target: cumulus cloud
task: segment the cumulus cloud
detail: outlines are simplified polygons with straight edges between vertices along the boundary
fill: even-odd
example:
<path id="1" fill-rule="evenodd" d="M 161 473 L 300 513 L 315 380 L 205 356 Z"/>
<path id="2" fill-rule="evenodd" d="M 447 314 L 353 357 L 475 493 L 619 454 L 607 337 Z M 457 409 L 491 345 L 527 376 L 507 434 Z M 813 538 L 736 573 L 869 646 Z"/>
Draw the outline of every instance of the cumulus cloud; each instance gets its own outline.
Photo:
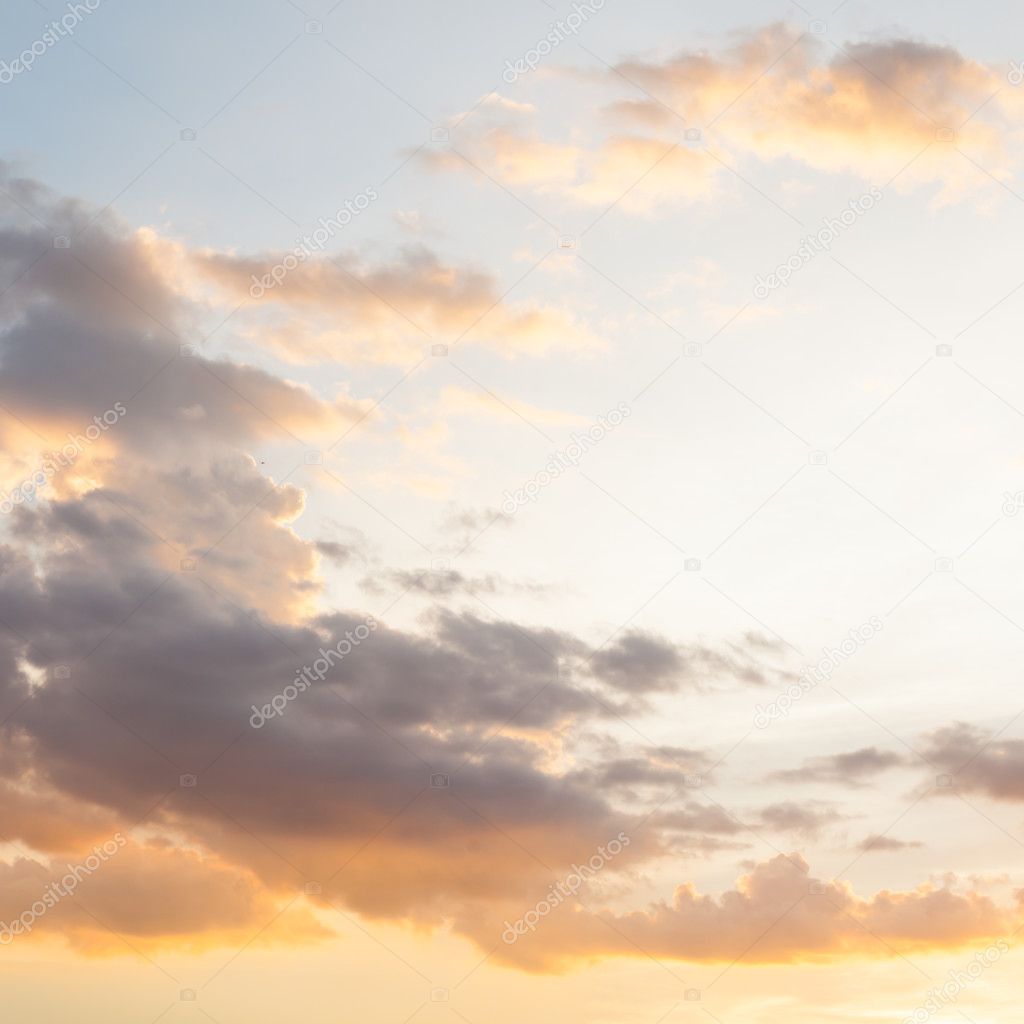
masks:
<path id="1" fill-rule="evenodd" d="M 262 730 L 251 727 L 252 708 L 269 701 L 366 616 L 321 608 L 320 557 L 346 560 L 351 545 L 304 539 L 294 528 L 305 507 L 302 487 L 271 479 L 244 449 L 273 439 L 303 454 L 306 430 L 340 430 L 360 412 L 361 403 L 346 396 L 334 405 L 265 371 L 180 350 L 193 339 L 203 307 L 166 266 L 153 263 L 161 248 L 109 219 L 11 182 L 75 240 L 70 250 L 57 250 L 32 227 L 4 228 L 0 248 L 17 282 L 2 298 L 3 401 L 16 416 L 3 422 L 16 438 L 69 424 L 124 395 L 127 415 L 71 480 L 61 480 L 6 519 L 0 553 L 0 696 L 5 742 L 0 772 L 8 838 L 40 856 L 136 820 L 181 851 L 174 870 L 209 864 L 214 885 L 223 864 L 250 882 L 237 901 L 206 900 L 202 914 L 165 915 L 145 906 L 108 908 L 126 934 L 227 935 L 292 894 L 304 878 L 328 878 L 346 865 L 329 893 L 365 913 L 441 921 L 447 901 L 514 892 L 618 830 L 630 816 L 550 761 L 577 726 L 606 721 L 633 698 L 620 673 L 588 670 L 589 646 L 568 632 L 438 610 L 420 633 L 384 625 Z M 48 862 L 29 856 L 16 870 L 37 878 Z M 661 840 L 654 833 L 634 847 L 640 857 L 658 852 Z M 492 297 L 481 277 L 467 286 L 481 304 Z M 450 789 L 430 786 L 435 773 L 452 773 Z M 560 657 L 570 660 L 570 675 L 555 671 Z M 199 784 L 182 788 L 180 778 L 194 773 Z M 375 835 L 373 857 L 359 854 Z M 459 530 L 477 525 L 464 514 Z"/>
<path id="2" fill-rule="evenodd" d="M 821 961 L 840 955 L 888 957 L 894 949 L 907 953 L 955 947 L 1001 935 L 1013 919 L 986 897 L 948 887 L 923 886 L 906 891 L 882 891 L 871 897 L 860 897 L 848 883 L 815 879 L 801 855 L 781 855 L 757 865 L 731 889 L 718 895 L 700 894 L 691 884 L 678 887 L 672 901 L 652 904 L 647 910 L 621 913 L 588 909 L 579 905 L 563 906 L 546 916 L 535 931 L 513 944 L 500 944 L 495 955 L 528 969 L 546 971 L 562 970 L 582 960 L 614 955 L 663 957 L 699 962 L 775 963 Z M 464 922 L 484 944 L 485 930 L 470 922 Z"/>
<path id="3" fill-rule="evenodd" d="M 322 401 L 308 389 L 273 376 L 258 368 L 201 355 L 194 309 L 169 287 L 138 237 L 108 222 L 85 231 L 90 218 L 73 206 L 56 225 L 76 237 L 73 249 L 52 249 L 52 233 L 37 227 L 0 229 L 0 261 L 17 284 L 0 295 L 0 317 L 4 326 L 4 373 L 0 385 L 0 400 L 15 418 L 3 419 L 3 437 L 23 443 L 27 430 L 55 447 L 66 442 L 68 432 L 82 433 L 95 417 L 122 401 L 128 430 L 109 430 L 106 436 L 117 451 L 127 447 L 154 453 L 215 438 L 221 443 L 265 439 L 286 431 L 305 440 L 335 436 L 362 414 L 363 408 L 343 395 L 333 402 Z"/>
<path id="4" fill-rule="evenodd" d="M 598 652 L 570 630 L 435 608 L 414 631 L 377 621 L 357 647 L 345 638 L 367 629 L 365 612 L 324 606 L 320 558 L 347 559 L 340 541 L 308 540 L 299 530 L 305 497 L 300 483 L 272 479 L 248 451 L 271 440 L 301 458 L 309 434 L 338 431 L 365 407 L 346 393 L 329 400 L 258 367 L 179 351 L 195 335 L 205 307 L 155 256 L 160 249 L 123 226 L 26 183 L 8 182 L 22 202 L 75 236 L 71 249 L 55 250 L 34 225 L 0 231 L 3 265 L 16 281 L 0 299 L 0 401 L 15 415 L 3 420 L 4 440 L 30 447 L 122 397 L 128 414 L 67 477 L 0 523 L 0 799 L 6 839 L 22 848 L 2 863 L 3 914 L 13 918 L 64 858 L 117 829 L 132 836 L 124 849 L 82 886 L 82 904 L 121 935 L 180 948 L 233 941 L 289 905 L 306 880 L 322 881 L 326 897 L 365 916 L 454 928 L 491 949 L 501 930 L 498 919 L 620 831 L 632 834 L 630 846 L 609 870 L 620 877 L 675 850 L 683 818 L 655 817 L 629 801 L 629 792 L 665 791 L 709 764 L 706 753 L 670 747 L 589 757 L 584 739 L 605 737 L 620 716 L 669 691 L 758 684 L 763 645 L 742 640 L 721 649 L 626 630 Z M 932 889 L 860 899 L 840 885 L 827 890 L 846 913 L 800 908 L 763 946 L 765 958 L 837 953 L 866 946 L 841 920 L 847 914 L 889 939 L 930 946 L 986 933 L 999 913 L 980 897 Z M 674 903 L 615 918 L 617 927 L 664 956 L 723 958 L 763 930 L 807 880 L 788 862 L 760 867 L 734 892 L 715 898 L 681 887 Z M 550 931 L 558 950 L 526 955 L 523 966 L 634 952 L 604 935 L 607 912 L 570 911 Z M 44 922 L 77 946 L 107 951 L 112 939 L 67 905 Z M 824 812 L 781 806 L 760 813 L 779 828 L 810 830 Z M 298 905 L 282 927 L 290 942 L 316 939 L 323 931 Z M 729 834 L 684 805 L 694 849 Z M 291 688 L 284 710 L 255 727 L 253 714 Z"/>

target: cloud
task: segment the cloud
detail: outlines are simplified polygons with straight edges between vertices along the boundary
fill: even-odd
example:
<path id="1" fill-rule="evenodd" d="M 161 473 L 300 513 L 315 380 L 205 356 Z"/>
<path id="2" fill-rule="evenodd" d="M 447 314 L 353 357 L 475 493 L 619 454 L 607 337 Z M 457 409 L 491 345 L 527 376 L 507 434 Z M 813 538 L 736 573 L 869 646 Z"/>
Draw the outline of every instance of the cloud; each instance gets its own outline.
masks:
<path id="1" fill-rule="evenodd" d="M 351 560 L 356 553 L 355 547 L 340 542 L 328 540 L 318 540 L 316 544 L 316 550 L 328 560 L 338 566 L 344 566 Z"/>
<path id="2" fill-rule="evenodd" d="M 909 849 L 923 848 L 924 844 L 918 841 L 905 841 L 883 835 L 870 835 L 863 840 L 859 848 L 865 852 L 894 852 Z"/>
<path id="3" fill-rule="evenodd" d="M 778 831 L 793 832 L 809 839 L 818 836 L 827 825 L 843 820 L 843 816 L 833 808 L 814 802 L 797 803 L 788 801 L 771 804 L 758 812 L 759 821 L 762 825 Z"/>
<path id="4" fill-rule="evenodd" d="M 771 774 L 770 779 L 787 782 L 802 783 L 837 783 L 852 787 L 863 785 L 865 781 L 892 768 L 906 763 L 902 756 L 873 747 L 866 747 L 854 751 L 807 759 L 800 768 L 778 771 Z"/>
<path id="5" fill-rule="evenodd" d="M 436 597 L 450 597 L 462 594 L 473 596 L 481 594 L 493 594 L 501 591 L 540 594 L 550 589 L 544 585 L 518 582 L 506 579 L 495 573 L 471 576 L 454 569 L 431 569 L 427 570 L 390 570 L 364 578 L 361 583 L 365 590 L 375 593 L 384 593 L 390 588 L 404 593 L 409 591 Z"/>
<path id="6" fill-rule="evenodd" d="M 477 134 L 467 136 L 472 148 L 470 156 L 461 155 L 458 150 L 423 151 L 418 158 L 422 164 L 433 169 L 468 171 L 474 170 L 474 157 L 487 159 L 487 171 L 512 185 L 527 185 L 537 187 L 565 185 L 576 180 L 584 151 L 573 145 L 545 142 L 532 132 L 528 133 L 517 128 L 524 114 L 536 113 L 532 108 L 500 108 L 504 115 L 515 114 L 514 120 L 484 128 Z M 493 116 L 493 110 L 484 110 L 485 116 Z"/>
<path id="7" fill-rule="evenodd" d="M 1018 802 L 1024 799 L 1024 741 L 988 734 L 976 727 L 963 723 L 957 723 L 935 731 L 928 736 L 922 754 L 943 772 L 953 775 L 954 788 L 968 791 L 979 792 L 998 800 Z"/>
<path id="8" fill-rule="evenodd" d="M 507 356 L 542 355 L 554 350 L 585 351 L 604 347 L 587 326 L 560 308 L 506 300 L 505 288 L 493 275 L 478 269 L 448 264 L 425 245 L 408 246 L 389 262 L 370 264 L 353 253 L 308 259 L 286 274 L 280 283 L 252 297 L 252 284 L 284 259 L 285 254 L 241 255 L 218 252 L 194 252 L 188 257 L 204 288 L 219 292 L 224 300 L 247 307 L 244 329 L 255 342 L 292 363 L 311 364 L 339 361 L 402 364 L 425 354 L 432 343 L 483 344 Z"/>
<path id="9" fill-rule="evenodd" d="M 30 927 L 13 935 L 10 941 L 19 944 L 59 934 L 74 948 L 91 954 L 166 947 L 196 951 L 209 947 L 248 941 L 277 914 L 277 901 L 252 873 L 211 857 L 157 843 L 130 842 L 125 841 L 109 858 L 98 858 L 88 850 L 44 862 L 23 857 L 0 866 L 0 925 L 16 926 L 16 920 Z M 268 938 L 289 943 L 318 941 L 333 934 L 318 923 L 308 907 L 300 905 L 286 911 Z"/>
<path id="10" fill-rule="evenodd" d="M 461 554 L 468 547 L 492 528 L 498 531 L 512 527 L 515 518 L 496 507 L 484 507 L 480 508 L 462 507 L 452 504 L 447 508 L 439 528 L 441 533 L 446 539 L 439 549 L 455 555 Z"/>
<path id="11" fill-rule="evenodd" d="M 746 831 L 746 826 L 736 817 L 726 812 L 724 808 L 716 805 L 702 805 L 691 803 L 684 807 L 660 815 L 658 821 L 662 827 L 675 831 L 694 833 L 705 833 L 725 835 L 733 835 Z"/>
<path id="12" fill-rule="evenodd" d="M 703 962 L 785 963 L 822 961 L 845 956 L 885 958 L 895 950 L 904 953 L 954 948 L 1004 934 L 1014 917 L 977 893 L 927 885 L 905 891 L 882 891 L 871 897 L 859 897 L 848 883 L 815 880 L 802 856 L 791 854 L 760 863 L 733 888 L 717 896 L 701 894 L 691 885 L 679 886 L 672 901 L 652 904 L 647 910 L 625 913 L 591 910 L 577 904 L 561 906 L 542 919 L 535 930 L 512 944 L 498 943 L 494 956 L 536 972 L 565 970 L 581 962 L 611 956 L 651 957 Z M 475 922 L 461 921 L 482 946 L 495 937 Z"/>
<path id="13" fill-rule="evenodd" d="M 829 49 L 822 41 L 779 23 L 737 35 L 718 50 L 683 51 L 666 60 L 627 59 L 605 72 L 563 72 L 588 91 L 631 91 L 602 108 L 606 124 L 592 121 L 574 130 L 572 143 L 542 138 L 536 125 L 540 115 L 497 108 L 481 108 L 455 133 L 452 152 L 430 152 L 421 159 L 430 167 L 473 174 L 475 166 L 512 188 L 527 188 L 596 206 L 613 204 L 642 214 L 667 203 L 703 201 L 717 196 L 735 163 L 795 161 L 822 173 L 852 173 L 879 185 L 895 178 L 894 188 L 939 185 L 938 200 L 944 202 L 992 185 L 987 173 L 1004 180 L 1014 167 L 1006 142 L 1020 114 L 1021 100 L 1003 86 L 1003 74 L 948 47 L 900 37 L 856 42 Z M 558 99 L 541 94 L 536 102 L 541 111 Z M 562 88 L 558 77 L 547 78 L 548 89 Z"/>
<path id="14" fill-rule="evenodd" d="M 541 140 L 532 124 L 536 117 L 534 111 L 481 109 L 466 128 L 460 128 L 451 150 L 421 151 L 416 158 L 427 170 L 471 176 L 486 187 L 494 187 L 486 178 L 493 178 L 512 188 L 534 190 L 539 193 L 592 206 L 621 205 L 624 209 L 643 212 L 664 201 L 694 201 L 715 193 L 717 168 L 712 160 L 672 139 L 654 138 L 627 132 L 604 138 L 590 145 L 552 143 Z"/>
<path id="15" fill-rule="evenodd" d="M 614 748 L 613 725 L 660 693 L 763 682 L 763 645 L 741 640 L 720 649 L 627 629 L 599 651 L 567 629 L 434 608 L 413 630 L 378 621 L 356 647 L 346 638 L 368 630 L 365 611 L 325 606 L 320 559 L 349 553 L 302 535 L 305 492 L 298 481 L 272 478 L 248 450 L 273 443 L 303 466 L 307 432 L 331 436 L 366 406 L 344 392 L 333 402 L 257 367 L 179 351 L 208 310 L 152 245 L 118 223 L 24 183 L 8 183 L 24 203 L 37 203 L 39 218 L 75 233 L 71 249 L 55 250 L 36 228 L 2 228 L 0 250 L 7 272 L 21 277 L 0 299 L 0 399 L 18 418 L 2 420 L 6 442 L 49 433 L 123 399 L 127 414 L 68 476 L 0 521 L 0 799 L 6 840 L 26 848 L 0 865 L 4 913 L 14 916 L 63 859 L 112 829 L 131 834 L 126 848 L 82 885 L 80 905 L 133 942 L 187 948 L 234 942 L 288 907 L 307 880 L 323 881 L 325 897 L 366 917 L 453 928 L 491 949 L 501 932 L 500 919 L 621 830 L 631 834 L 630 846 L 608 871 L 626 890 L 638 867 L 662 861 L 679 846 L 681 819 L 657 818 L 627 796 L 675 786 L 691 767 L 705 771 L 708 754 L 682 749 L 628 750 L 600 760 L 587 751 Z M 609 917 L 610 911 L 568 912 L 559 942 L 515 962 L 546 965 L 593 955 L 635 955 L 619 939 L 600 936 L 608 922 L 668 956 L 722 958 L 762 933 L 807 883 L 788 861 L 760 867 L 736 890 L 715 899 L 683 885 L 673 904 Z M 837 884 L 827 891 L 852 917 L 884 936 L 930 947 L 984 933 L 1001 915 L 982 898 L 929 889 L 859 899 Z M 866 940 L 823 904 L 804 910 L 766 939 L 758 956 L 786 958 L 865 949 Z M 41 923 L 82 949 L 109 951 L 120 945 L 67 904 Z M 760 812 L 774 827 L 807 831 L 827 820 L 822 807 L 786 805 Z M 299 903 L 281 919 L 285 942 L 314 941 L 322 930 Z M 695 850 L 729 835 L 708 818 L 687 840 Z M 254 711 L 292 690 L 281 713 L 253 727 Z M 478 286 L 457 275 L 446 294 Z"/>
<path id="16" fill-rule="evenodd" d="M 749 649 L 736 645 L 727 653 L 699 645 L 680 647 L 662 638 L 634 630 L 621 635 L 611 644 L 598 651 L 590 660 L 596 675 L 623 691 L 641 694 L 659 691 L 673 691 L 685 686 L 697 688 L 722 678 L 754 685 L 765 684 L 769 678 Z"/>

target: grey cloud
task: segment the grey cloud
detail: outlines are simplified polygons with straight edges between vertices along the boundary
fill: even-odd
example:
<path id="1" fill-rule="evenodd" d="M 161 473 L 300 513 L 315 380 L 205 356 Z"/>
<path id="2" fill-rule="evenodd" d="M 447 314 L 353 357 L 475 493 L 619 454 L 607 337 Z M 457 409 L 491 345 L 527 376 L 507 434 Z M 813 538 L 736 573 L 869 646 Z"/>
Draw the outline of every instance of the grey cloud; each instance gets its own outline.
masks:
<path id="1" fill-rule="evenodd" d="M 315 545 L 318 552 L 338 566 L 346 565 L 353 557 L 355 553 L 351 546 L 339 542 L 328 540 L 318 540 Z"/>
<path id="2" fill-rule="evenodd" d="M 591 658 L 594 674 L 604 682 L 623 692 L 639 695 L 673 691 L 686 687 L 697 689 L 723 679 L 757 686 L 768 681 L 768 677 L 759 666 L 750 652 L 737 645 L 730 645 L 731 653 L 726 653 L 700 645 L 681 646 L 657 636 L 635 630 L 625 632 Z"/>
<path id="3" fill-rule="evenodd" d="M 988 733 L 979 728 L 960 722 L 935 731 L 928 736 L 922 754 L 943 773 L 952 775 L 954 788 L 983 793 L 1000 801 L 1024 801 L 1024 740 L 1009 738 L 998 733 Z"/>
<path id="4" fill-rule="evenodd" d="M 769 805 L 758 812 L 758 820 L 760 824 L 775 830 L 796 833 L 808 838 L 816 837 L 827 826 L 844 819 L 834 808 L 815 802 L 798 803 L 786 801 Z"/>
<path id="5" fill-rule="evenodd" d="M 859 847 L 863 852 L 892 852 L 925 847 L 923 843 L 918 841 L 905 841 L 884 835 L 870 835 L 863 840 Z"/>
<path id="6" fill-rule="evenodd" d="M 112 452 L 95 461 L 95 479 L 17 511 L 5 524 L 11 544 L 0 544 L 0 784 L 25 778 L 44 806 L 83 807 L 81 832 L 94 820 L 138 821 L 237 867 L 275 893 L 292 892 L 303 877 L 331 879 L 326 894 L 363 913 L 431 922 L 468 919 L 495 898 L 514 903 L 645 815 L 624 796 L 635 789 L 676 785 L 687 766 L 707 767 L 704 754 L 683 749 L 627 750 L 580 769 L 551 767 L 555 739 L 571 757 L 580 731 L 601 732 L 649 695 L 720 680 L 757 681 L 756 652 L 745 643 L 723 653 L 627 630 L 598 653 L 570 631 L 436 608 L 416 631 L 383 624 L 259 730 L 250 725 L 252 709 L 272 700 L 328 647 L 366 621 L 359 609 L 319 611 L 316 553 L 339 557 L 338 541 L 309 542 L 290 526 L 305 507 L 300 486 L 272 482 L 240 448 L 272 434 L 332 423 L 339 409 L 258 369 L 178 354 L 177 337 L 191 329 L 194 310 L 168 287 L 137 239 L 101 218 L 70 251 L 48 253 L 6 297 L 0 329 L 1 401 L 32 423 L 91 414 L 131 388 L 145 388 Z M 231 900 L 215 915 L 192 902 L 180 921 L 170 900 L 148 922 L 117 901 L 127 930 L 245 925 L 244 907 Z M 613 870 L 663 854 L 679 841 L 682 818 L 640 830 Z M 0 233 L 0 256 L 9 270 L 22 267 L 39 238 L 34 228 Z M 776 827 L 810 831 L 826 812 L 786 806 L 761 812 Z M 47 832 L 23 804 L 4 826 L 9 837 L 44 842 Z M 721 822 L 689 808 L 693 847 L 727 834 Z M 54 205 L 47 217 L 74 228 L 88 216 L 80 207 Z M 178 411 L 198 405 L 206 414 L 181 418 Z M 198 775 L 197 786 L 181 786 L 181 774 Z"/>
<path id="7" fill-rule="evenodd" d="M 773 772 L 769 779 L 795 783 L 834 783 L 857 787 L 866 781 L 892 768 L 906 764 L 906 758 L 893 752 L 883 751 L 873 746 L 832 755 L 810 758 L 799 768 Z"/>

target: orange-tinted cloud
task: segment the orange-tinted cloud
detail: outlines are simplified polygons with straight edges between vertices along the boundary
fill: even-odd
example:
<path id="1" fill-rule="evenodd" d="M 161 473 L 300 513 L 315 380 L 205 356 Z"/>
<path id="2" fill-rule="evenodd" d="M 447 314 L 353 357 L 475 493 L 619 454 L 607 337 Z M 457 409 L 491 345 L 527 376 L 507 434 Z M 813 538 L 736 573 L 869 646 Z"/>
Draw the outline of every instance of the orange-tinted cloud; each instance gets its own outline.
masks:
<path id="1" fill-rule="evenodd" d="M 174 849 L 163 842 L 137 843 L 116 832 L 93 850 L 81 849 L 61 859 L 44 862 L 22 858 L 0 865 L 0 944 L 8 946 L 57 935 L 84 953 L 120 953 L 128 949 L 154 949 L 170 946 L 191 951 L 249 941 L 257 931 L 268 925 L 296 894 L 271 893 L 252 872 L 190 849 Z M 308 942 L 329 936 L 330 932 L 318 923 L 308 907 L 300 904 L 287 910 L 283 921 L 276 921 L 272 941 Z"/>
<path id="2" fill-rule="evenodd" d="M 643 911 L 624 913 L 588 910 L 571 901 L 540 915 L 533 929 L 520 929 L 524 935 L 506 934 L 494 956 L 531 971 L 559 971 L 585 961 L 611 956 L 655 957 L 700 962 L 789 963 L 852 957 L 886 958 L 900 952 L 952 949 L 1008 934 L 1019 924 L 1019 908 L 1001 909 L 985 896 L 926 884 L 910 891 L 882 891 L 867 897 L 858 896 L 847 882 L 816 881 L 803 858 L 795 854 L 760 863 L 732 889 L 717 896 L 698 893 L 692 885 L 679 886 L 671 903 L 658 903 Z M 498 939 L 499 918 L 490 917 L 487 926 L 466 918 L 459 923 L 482 947 L 491 948 Z M 514 925 L 530 907 L 523 905 L 516 909 L 502 905 Z"/>
<path id="3" fill-rule="evenodd" d="M 533 111 L 483 104 L 455 132 L 451 152 L 427 152 L 419 158 L 427 166 L 471 173 L 474 164 L 508 186 L 534 189 L 593 205 L 617 204 L 640 213 L 663 203 L 712 198 L 736 161 L 795 160 L 824 173 L 852 173 L 880 185 L 899 175 L 895 188 L 938 184 L 940 201 L 992 183 L 985 172 L 1003 179 L 1012 169 L 1009 143 L 1022 101 L 1003 85 L 1003 74 L 950 48 L 900 38 L 833 46 L 779 24 L 738 36 L 734 44 L 718 51 L 685 51 L 665 61 L 625 60 L 606 73 L 564 72 L 587 89 L 610 88 L 627 94 L 603 108 L 610 127 L 595 123 L 575 130 L 570 144 L 540 137 Z M 549 93 L 538 96 L 537 106 L 558 103 L 559 75 L 541 79 Z"/>
<path id="4" fill-rule="evenodd" d="M 293 363 L 314 363 L 341 360 L 360 362 L 403 363 L 426 353 L 431 343 L 483 344 L 507 356 L 543 354 L 553 350 L 583 350 L 603 347 L 588 327 L 560 308 L 507 299 L 499 282 L 490 273 L 446 263 L 430 250 L 421 246 L 406 249 L 393 261 L 372 265 L 349 253 L 333 258 L 318 256 L 303 261 L 266 288 L 258 282 L 284 258 L 282 253 L 243 257 L 220 253 L 196 253 L 191 257 L 204 282 L 222 290 L 232 304 L 246 302 L 249 310 L 263 314 L 260 320 L 245 320 L 250 337 Z"/>
<path id="5" fill-rule="evenodd" d="M 5 838 L 28 849 L 5 855 L 3 914 L 16 918 L 63 862 L 110 827 L 133 837 L 74 897 L 118 932 L 148 943 L 187 946 L 226 942 L 265 923 L 311 878 L 323 882 L 327 897 L 370 917 L 440 926 L 448 921 L 489 949 L 500 938 L 500 914 L 518 914 L 560 874 L 621 831 L 634 834 L 628 850 L 607 869 L 627 907 L 633 870 L 735 834 L 718 814 L 668 815 L 689 772 L 715 764 L 704 750 L 621 750 L 610 725 L 665 695 L 778 681 L 778 671 L 763 666 L 764 642 L 748 636 L 724 649 L 624 629 L 597 652 L 570 630 L 438 608 L 414 629 L 380 624 L 360 645 L 329 661 L 326 652 L 365 624 L 364 612 L 326 609 L 319 603 L 318 545 L 292 529 L 305 500 L 298 484 L 276 485 L 243 450 L 275 437 L 301 458 L 305 429 L 337 430 L 365 406 L 343 395 L 333 403 L 264 369 L 180 352 L 200 308 L 133 233 L 101 221 L 69 259 L 53 248 L 33 267 L 41 238 L 20 229 L 0 231 L 0 252 L 20 279 L 2 299 L 0 400 L 30 425 L 74 423 L 123 399 L 127 411 L 78 483 L 11 512 L 0 548 L 0 796 Z M 763 958 L 791 959 L 866 951 L 865 927 L 892 944 L 949 945 L 989 933 L 1007 917 L 981 896 L 928 889 L 862 898 L 837 883 L 809 896 L 806 868 L 785 861 L 759 867 L 735 890 L 714 898 L 683 885 L 672 902 L 641 911 L 552 914 L 543 938 L 503 952 L 525 966 L 550 968 L 591 955 L 632 955 L 608 923 L 665 956 L 723 958 L 779 920 L 763 947 Z M 493 282 L 421 254 L 367 282 L 410 291 L 423 310 L 453 329 L 494 299 Z M 88 950 L 116 948 L 116 943 L 62 900 L 40 922 Z M 761 820 L 775 828 L 811 830 L 831 817 L 783 802 L 761 809 Z M 338 310 L 325 277 L 299 289 L 300 303 L 328 313 Z M 54 202 L 42 219 L 78 228 L 88 212 Z M 317 937 L 319 928 L 302 916 L 287 927 L 294 942 Z M 277 699 L 282 711 L 255 726 L 252 711 Z M 320 678 L 299 689 L 299 671 L 322 663 Z M 197 563 L 186 572 L 174 563 L 179 551 Z"/>

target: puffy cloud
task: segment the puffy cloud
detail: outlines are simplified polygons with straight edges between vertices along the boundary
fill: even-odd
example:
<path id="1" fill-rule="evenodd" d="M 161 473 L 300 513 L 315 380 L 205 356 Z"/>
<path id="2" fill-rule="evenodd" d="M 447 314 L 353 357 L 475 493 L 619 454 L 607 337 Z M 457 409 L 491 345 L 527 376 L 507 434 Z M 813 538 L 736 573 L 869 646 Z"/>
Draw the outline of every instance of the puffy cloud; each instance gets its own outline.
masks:
<path id="1" fill-rule="evenodd" d="M 970 117 L 1001 86 L 1000 76 L 992 69 L 967 58 L 953 48 L 900 39 L 854 43 L 831 50 L 812 38 L 776 25 L 745 37 L 723 54 L 684 53 L 664 62 L 625 61 L 617 69 L 699 126 L 708 124 L 710 134 L 762 159 L 795 158 L 823 171 L 851 171 L 874 179 L 895 175 L 906 160 L 937 141 L 937 130 L 963 128 L 959 142 L 994 172 L 1004 169 L 1003 133 L 983 119 L 969 122 Z M 908 173 L 911 180 L 969 181 L 977 174 L 947 146 L 940 146 Z M 667 115 L 664 108 L 648 100 L 644 116 Z M 997 98 L 996 109 L 1006 113 Z"/>
<path id="2" fill-rule="evenodd" d="M 345 395 L 329 402 L 264 370 L 178 351 L 205 313 L 201 301 L 177 279 L 181 268 L 153 261 L 161 248 L 76 205 L 47 199 L 41 189 L 11 182 L 23 202 L 38 202 L 45 219 L 75 233 L 72 249 L 31 252 L 44 241 L 34 228 L 4 229 L 0 241 L 5 267 L 21 277 L 0 300 L 1 401 L 18 417 L 2 428 L 17 438 L 71 424 L 123 397 L 127 413 L 76 472 L 0 523 L 0 799 L 7 840 L 27 848 L 1 865 L 6 919 L 17 916 L 67 855 L 120 828 L 131 841 L 81 887 L 81 905 L 116 931 L 144 943 L 206 946 L 249 935 L 292 900 L 305 880 L 322 880 L 326 897 L 362 914 L 435 926 L 451 920 L 463 935 L 494 945 L 484 921 L 512 909 L 620 831 L 633 832 L 629 848 L 608 870 L 617 878 L 676 849 L 680 822 L 646 813 L 627 794 L 677 786 L 681 772 L 707 767 L 707 754 L 670 748 L 591 757 L 586 746 L 623 713 L 675 688 L 758 683 L 760 645 L 742 641 L 721 651 L 626 630 L 599 653 L 567 630 L 438 609 L 413 631 L 321 605 L 319 558 L 348 554 L 297 532 L 304 499 L 298 484 L 273 482 L 243 450 L 283 435 L 289 451 L 306 445 L 298 433 L 336 431 L 363 407 Z M 737 891 L 715 899 L 681 888 L 674 905 L 622 916 L 619 925 L 666 955 L 716 957 L 760 932 L 796 886 L 779 865 L 758 869 Z M 851 913 L 880 931 L 926 945 L 982 933 L 996 915 L 990 903 L 937 890 L 859 900 L 837 885 L 829 891 Z M 783 957 L 861 948 L 829 913 L 818 908 L 767 942 L 768 955 Z M 614 940 L 598 939 L 605 917 L 568 911 L 557 953 L 539 954 L 538 964 L 589 955 L 633 953 Z M 109 933 L 61 902 L 42 922 L 84 949 L 115 949 Z M 283 924 L 289 942 L 316 938 L 321 928 L 302 910 Z M 711 820 L 693 821 L 687 841 L 696 850 L 728 834 Z M 771 812 L 779 827 L 807 828 L 807 821 L 784 809 Z M 713 946 L 700 953 L 694 937 L 719 924 Z M 925 933 L 918 918 L 941 913 L 944 928 Z M 481 519 L 468 514 L 456 525 L 469 530 Z M 461 278 L 453 293 L 483 286 Z"/>
<path id="3" fill-rule="evenodd" d="M 4 370 L 0 386 L 0 400 L 12 416 L 3 418 L 3 436 L 22 445 L 33 432 L 45 451 L 65 444 L 68 433 L 84 434 L 94 418 L 122 402 L 124 422 L 109 427 L 102 436 L 106 451 L 130 448 L 152 455 L 188 444 L 241 443 L 278 436 L 284 431 L 304 440 L 336 436 L 363 413 L 361 406 L 342 395 L 336 402 L 324 402 L 306 388 L 282 380 L 258 368 L 203 356 L 198 348 L 181 347 L 197 344 L 196 310 L 169 287 L 138 237 L 103 219 L 87 230 L 88 218 L 75 207 L 56 226 L 74 237 L 72 249 L 52 249 L 52 235 L 40 228 L 0 230 L 0 260 L 16 283 L 0 296 Z"/>
<path id="4" fill-rule="evenodd" d="M 561 971 L 581 961 L 616 955 L 669 958 L 698 962 L 778 963 L 820 961 L 838 956 L 889 957 L 894 949 L 904 953 L 952 948 L 1002 935 L 1014 919 L 982 895 L 929 885 L 906 891 L 883 891 L 871 897 L 859 897 L 847 882 L 815 881 L 806 862 L 797 853 L 760 863 L 733 888 L 719 895 L 700 894 L 691 884 L 678 887 L 672 902 L 655 903 L 647 910 L 627 913 L 593 910 L 575 903 L 561 905 L 540 920 L 536 928 L 513 943 L 499 943 L 494 955 L 528 970 Z M 485 926 L 464 922 L 482 945 L 496 941 Z M 511 915 L 515 922 L 523 911 Z"/>
<path id="5" fill-rule="evenodd" d="M 172 573 L 201 570 L 200 577 L 223 596 L 264 613 L 289 618 L 310 613 L 321 587 L 316 573 L 318 547 L 299 538 L 288 525 L 303 512 L 305 493 L 291 484 L 278 485 L 261 474 L 251 457 L 227 452 L 206 462 L 166 467 L 134 464 L 128 480 L 127 460 L 105 462 L 98 467 L 110 482 L 96 483 L 79 497 L 53 501 L 30 515 L 23 506 L 15 511 L 12 525 L 19 542 L 60 543 L 74 551 L 86 583 L 90 572 L 102 577 L 105 560 L 127 555 L 152 560 L 152 568 Z"/>

